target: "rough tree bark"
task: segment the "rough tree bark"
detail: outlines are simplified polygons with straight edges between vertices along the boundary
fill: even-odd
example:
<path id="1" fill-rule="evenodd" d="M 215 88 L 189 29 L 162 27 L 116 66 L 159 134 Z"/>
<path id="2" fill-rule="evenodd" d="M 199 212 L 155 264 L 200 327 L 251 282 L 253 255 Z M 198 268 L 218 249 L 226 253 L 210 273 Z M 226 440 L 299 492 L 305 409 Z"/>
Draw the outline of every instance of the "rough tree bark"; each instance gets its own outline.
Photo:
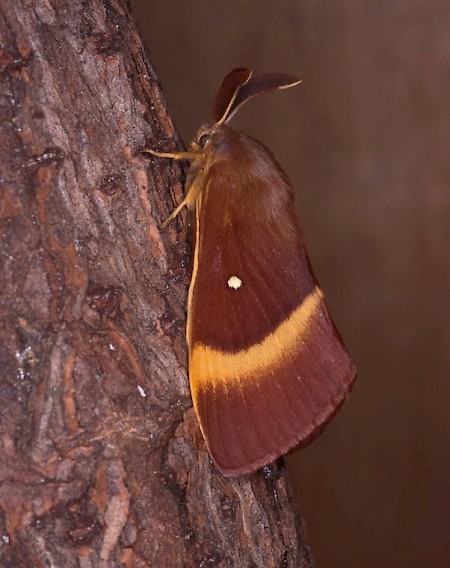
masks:
<path id="1" fill-rule="evenodd" d="M 0 6 L 0 128 L 1 190 L 0 417 L 0 564 L 5 567 L 79 567 L 111 566 L 156 567 L 207 566 L 312 567 L 301 527 L 293 512 L 286 472 L 281 464 L 261 473 L 233 480 L 225 479 L 212 465 L 193 415 L 187 382 L 184 331 L 189 252 L 183 225 L 178 221 L 162 233 L 158 225 L 182 195 L 180 168 L 169 161 L 151 161 L 140 152 L 146 146 L 177 137 L 125 0 L 3 0 Z"/>

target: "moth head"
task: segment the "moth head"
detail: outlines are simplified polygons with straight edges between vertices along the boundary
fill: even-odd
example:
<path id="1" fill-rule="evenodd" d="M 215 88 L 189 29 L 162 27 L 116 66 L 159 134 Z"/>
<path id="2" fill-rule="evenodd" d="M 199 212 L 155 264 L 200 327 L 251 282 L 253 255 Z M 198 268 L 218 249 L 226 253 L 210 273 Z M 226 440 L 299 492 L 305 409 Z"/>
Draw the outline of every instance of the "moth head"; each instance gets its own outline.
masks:
<path id="1" fill-rule="evenodd" d="M 205 125 L 201 126 L 191 144 L 191 150 L 201 153 L 206 153 L 209 149 L 212 138 L 217 129 L 217 126 L 214 122 L 213 124 Z"/>

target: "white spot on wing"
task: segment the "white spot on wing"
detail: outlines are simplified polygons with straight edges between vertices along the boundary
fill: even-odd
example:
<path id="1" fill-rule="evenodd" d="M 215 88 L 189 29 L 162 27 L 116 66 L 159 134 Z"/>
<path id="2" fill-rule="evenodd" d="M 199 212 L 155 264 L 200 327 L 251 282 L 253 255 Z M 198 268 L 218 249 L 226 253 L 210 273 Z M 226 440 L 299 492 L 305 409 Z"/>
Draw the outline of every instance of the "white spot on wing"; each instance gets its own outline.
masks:
<path id="1" fill-rule="evenodd" d="M 234 275 L 229 278 L 227 283 L 228 283 L 229 288 L 236 290 L 240 288 L 242 285 L 242 280 L 237 276 Z"/>

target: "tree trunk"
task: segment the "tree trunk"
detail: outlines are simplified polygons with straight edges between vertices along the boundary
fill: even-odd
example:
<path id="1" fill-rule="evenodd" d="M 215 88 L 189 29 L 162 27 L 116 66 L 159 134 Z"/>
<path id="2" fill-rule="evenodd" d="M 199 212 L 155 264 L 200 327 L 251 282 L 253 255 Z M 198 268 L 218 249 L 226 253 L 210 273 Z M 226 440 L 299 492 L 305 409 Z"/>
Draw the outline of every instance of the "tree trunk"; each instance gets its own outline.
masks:
<path id="1" fill-rule="evenodd" d="M 293 511 L 285 469 L 280 463 L 254 475 L 230 480 L 223 477 L 212 465 L 191 407 L 187 377 L 184 332 L 189 253 L 185 225 L 175 222 L 162 232 L 159 224 L 182 196 L 182 170 L 170 161 L 150 160 L 141 151 L 164 140 L 180 147 L 153 71 L 148 62 L 125 0 L 3 0 L 0 9 L 0 184 L 1 255 L 0 352 L 1 377 L 0 564 L 5 567 L 93 567 L 100 566 L 159 567 L 205 566 L 312 567 L 300 524 Z"/>

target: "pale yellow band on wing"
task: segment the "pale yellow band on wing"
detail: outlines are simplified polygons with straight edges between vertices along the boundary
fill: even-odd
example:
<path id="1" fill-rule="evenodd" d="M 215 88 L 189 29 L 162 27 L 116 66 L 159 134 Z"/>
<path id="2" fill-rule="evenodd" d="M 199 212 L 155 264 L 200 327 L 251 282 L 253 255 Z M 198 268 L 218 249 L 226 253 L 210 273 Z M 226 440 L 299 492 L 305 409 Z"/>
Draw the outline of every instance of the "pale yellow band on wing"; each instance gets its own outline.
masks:
<path id="1" fill-rule="evenodd" d="M 231 353 L 216 350 L 199 343 L 195 345 L 190 356 L 190 376 L 191 388 L 194 394 L 200 385 L 204 386 L 207 382 L 211 386 L 221 384 L 225 386 L 248 377 L 257 375 L 260 370 L 279 365 L 294 350 L 296 345 L 308 332 L 308 327 L 313 315 L 317 312 L 323 297 L 322 291 L 317 286 L 312 293 L 308 295 L 299 307 L 271 333 L 259 343 L 239 352 Z"/>

